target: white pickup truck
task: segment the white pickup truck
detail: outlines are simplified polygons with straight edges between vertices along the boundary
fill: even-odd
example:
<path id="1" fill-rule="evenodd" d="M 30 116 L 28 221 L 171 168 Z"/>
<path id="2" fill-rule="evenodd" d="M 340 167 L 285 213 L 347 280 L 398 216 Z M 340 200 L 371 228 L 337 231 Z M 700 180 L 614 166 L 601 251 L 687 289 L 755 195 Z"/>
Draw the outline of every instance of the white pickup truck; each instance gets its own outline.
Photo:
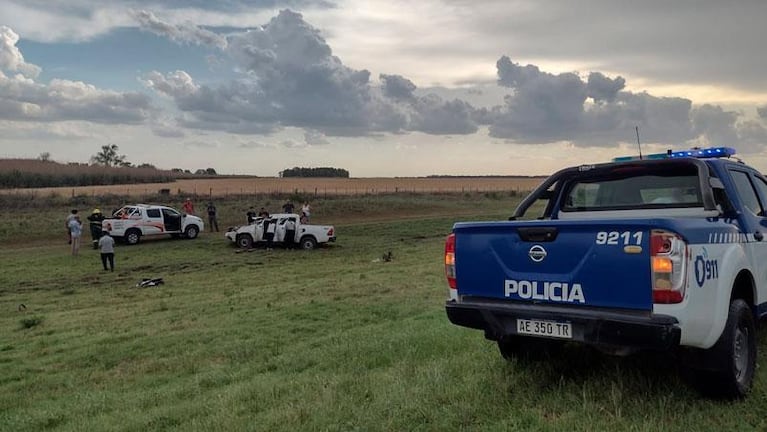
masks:
<path id="1" fill-rule="evenodd" d="M 125 206 L 114 212 L 111 218 L 102 221 L 102 229 L 110 233 L 113 237 L 122 239 L 129 245 L 137 244 L 143 236 L 170 235 L 174 237 L 183 236 L 190 239 L 195 239 L 204 228 L 204 223 L 202 219 L 196 216 L 181 213 L 172 208 L 158 205 L 137 204 Z"/>
<path id="2" fill-rule="evenodd" d="M 225 237 L 242 249 L 250 249 L 256 244 L 265 243 L 266 239 L 264 235 L 264 222 L 268 221 L 275 224 L 273 243 L 288 246 L 299 245 L 301 249 L 310 250 L 324 243 L 336 241 L 334 226 L 322 225 L 301 224 L 299 215 L 290 213 L 282 214 L 274 214 L 266 218 L 258 217 L 250 224 L 231 228 L 225 233 Z M 291 218 L 295 226 L 295 233 L 292 240 L 286 238 L 286 224 Z"/>

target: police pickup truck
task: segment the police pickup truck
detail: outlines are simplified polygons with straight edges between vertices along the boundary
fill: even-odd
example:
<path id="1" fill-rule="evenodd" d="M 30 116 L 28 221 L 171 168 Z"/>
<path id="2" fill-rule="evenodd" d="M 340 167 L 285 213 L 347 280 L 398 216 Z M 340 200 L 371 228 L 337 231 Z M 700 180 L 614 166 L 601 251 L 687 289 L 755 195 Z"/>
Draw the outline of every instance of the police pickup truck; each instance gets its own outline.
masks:
<path id="1" fill-rule="evenodd" d="M 678 357 L 683 373 L 706 394 L 735 399 L 746 395 L 752 384 L 756 366 L 756 332 L 758 320 L 767 313 L 767 178 L 733 157 L 733 148 L 719 147 L 650 155 L 643 158 L 619 158 L 610 163 L 571 167 L 553 174 L 520 203 L 509 221 L 456 223 L 445 244 L 445 265 L 450 294 L 445 306 L 449 320 L 456 325 L 483 330 L 486 338 L 496 341 L 504 358 L 546 352 L 568 341 L 586 343 L 613 354 L 626 354 L 643 349 L 670 350 Z"/>
<path id="2" fill-rule="evenodd" d="M 149 236 L 170 235 L 174 237 L 196 238 L 204 228 L 204 221 L 198 216 L 183 214 L 172 208 L 158 205 L 137 204 L 125 206 L 114 212 L 112 217 L 102 221 L 102 230 L 109 232 L 111 236 L 122 239 L 129 245 L 137 244 L 143 236 Z"/>

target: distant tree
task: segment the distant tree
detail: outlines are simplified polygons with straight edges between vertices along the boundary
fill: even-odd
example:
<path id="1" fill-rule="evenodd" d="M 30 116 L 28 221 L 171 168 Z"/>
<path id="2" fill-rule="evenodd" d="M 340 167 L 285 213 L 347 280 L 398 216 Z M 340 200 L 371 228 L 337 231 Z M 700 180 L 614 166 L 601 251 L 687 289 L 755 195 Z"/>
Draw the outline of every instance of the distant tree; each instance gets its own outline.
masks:
<path id="1" fill-rule="evenodd" d="M 215 169 L 210 167 L 205 170 L 207 175 L 217 175 L 217 173 Z"/>
<path id="2" fill-rule="evenodd" d="M 347 170 L 338 168 L 326 167 L 307 168 L 305 167 L 296 167 L 284 170 L 279 173 L 279 177 L 334 177 L 349 178 L 349 173 Z"/>
<path id="3" fill-rule="evenodd" d="M 131 162 L 127 161 L 123 161 L 118 165 L 121 167 L 125 167 L 129 168 L 134 166 L 133 165 Z"/>
<path id="4" fill-rule="evenodd" d="M 188 169 L 184 169 L 183 172 L 187 174 L 192 174 L 192 172 Z"/>
<path id="5" fill-rule="evenodd" d="M 153 165 L 148 163 L 142 163 L 136 167 L 141 168 L 157 169 L 156 166 Z"/>
<path id="6" fill-rule="evenodd" d="M 184 173 L 184 170 L 180 168 L 173 168 L 172 167 L 171 172 L 176 173 Z"/>
<path id="7" fill-rule="evenodd" d="M 105 145 L 101 147 L 101 151 L 90 158 L 92 163 L 109 167 L 116 166 L 126 166 L 125 164 L 130 162 L 125 162 L 126 156 L 118 154 L 119 148 L 115 143 L 110 145 Z"/>
<path id="8" fill-rule="evenodd" d="M 51 157 L 51 154 L 48 152 L 42 152 L 38 157 L 38 159 L 44 162 L 49 162 Z"/>
<path id="9" fill-rule="evenodd" d="M 207 174 L 205 170 L 203 169 L 198 169 L 193 173 L 196 175 L 205 175 Z"/>

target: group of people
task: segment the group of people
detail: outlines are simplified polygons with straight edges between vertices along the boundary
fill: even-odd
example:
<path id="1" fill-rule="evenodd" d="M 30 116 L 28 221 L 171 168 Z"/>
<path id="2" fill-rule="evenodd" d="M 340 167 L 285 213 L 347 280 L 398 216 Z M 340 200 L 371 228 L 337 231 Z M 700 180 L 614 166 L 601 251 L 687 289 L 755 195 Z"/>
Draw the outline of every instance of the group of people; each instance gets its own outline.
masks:
<path id="1" fill-rule="evenodd" d="M 246 213 L 247 223 L 250 224 L 260 217 L 265 219 L 269 217 L 269 212 L 262 206 L 258 212 L 255 211 L 255 207 L 252 205 Z M 309 202 L 304 202 L 301 208 L 300 221 L 303 224 L 308 223 L 311 215 L 311 207 Z M 282 206 L 283 213 L 290 214 L 295 213 L 295 206 L 289 198 Z"/>
<path id="2" fill-rule="evenodd" d="M 109 235 L 108 231 L 102 229 L 102 221 L 106 218 L 97 207 L 87 218 L 91 234 L 93 248 L 99 250 L 103 267 L 105 271 L 109 270 L 114 272 L 114 239 Z M 72 209 L 65 222 L 68 238 L 68 242 L 71 246 L 71 252 L 73 256 L 79 255 L 80 246 L 83 229 L 83 223 L 80 218 L 78 209 Z"/>
<path id="3" fill-rule="evenodd" d="M 213 202 L 209 201 L 207 205 L 206 210 L 208 218 L 208 225 L 211 231 L 219 232 L 219 228 L 217 218 L 217 209 Z M 182 205 L 182 209 L 185 214 L 195 215 L 194 205 L 190 198 L 186 198 Z"/>

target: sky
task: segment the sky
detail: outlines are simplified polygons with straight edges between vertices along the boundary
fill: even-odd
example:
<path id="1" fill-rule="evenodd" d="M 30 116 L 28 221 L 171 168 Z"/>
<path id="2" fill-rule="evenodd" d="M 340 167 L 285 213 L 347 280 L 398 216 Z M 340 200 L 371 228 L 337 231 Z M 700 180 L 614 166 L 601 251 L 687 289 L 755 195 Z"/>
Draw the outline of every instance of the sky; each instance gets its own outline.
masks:
<path id="1" fill-rule="evenodd" d="M 544 175 L 568 166 L 607 161 L 616 156 L 638 154 L 637 126 L 643 153 L 711 146 L 733 146 L 744 161 L 767 172 L 767 58 L 765 54 L 767 2 L 760 0 L 729 2 L 706 0 L 577 0 L 417 0 L 4 0 L 0 5 L 0 158 L 35 158 L 45 153 L 60 162 L 87 162 L 103 145 L 115 144 L 133 164 L 149 163 L 161 168 L 214 168 L 218 173 L 275 176 L 285 168 L 330 166 L 349 170 L 352 177 L 451 175 Z"/>

